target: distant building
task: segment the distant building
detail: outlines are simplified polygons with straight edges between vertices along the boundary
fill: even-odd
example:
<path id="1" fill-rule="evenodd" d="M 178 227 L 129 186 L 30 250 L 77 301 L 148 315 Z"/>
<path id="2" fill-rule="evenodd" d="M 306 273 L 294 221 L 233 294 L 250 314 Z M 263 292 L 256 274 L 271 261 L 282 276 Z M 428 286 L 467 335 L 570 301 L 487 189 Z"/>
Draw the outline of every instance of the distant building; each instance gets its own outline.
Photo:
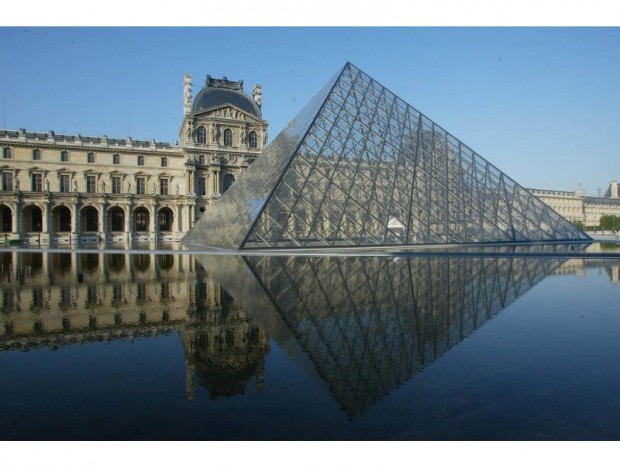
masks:
<path id="1" fill-rule="evenodd" d="M 179 143 L 174 144 L 151 141 L 57 134 L 52 131 L 42 133 L 19 130 L 0 130 L 0 239 L 21 240 L 27 243 L 58 243 L 152 241 L 178 241 L 249 165 L 259 156 L 267 138 L 267 122 L 261 118 L 262 88 L 255 84 L 252 97 L 243 92 L 243 81 L 207 78 L 196 99 L 192 99 L 192 78 L 184 76 L 183 115 Z"/>
<path id="2" fill-rule="evenodd" d="M 620 216 L 620 183 L 614 180 L 609 183 L 609 186 L 603 197 L 592 197 L 586 196 L 584 189 L 578 189 L 572 192 L 568 191 L 545 190 L 541 189 L 529 189 L 529 191 L 541 200 L 570 221 L 578 221 L 589 227 L 594 227 L 599 226 L 601 217 L 609 215 Z"/>

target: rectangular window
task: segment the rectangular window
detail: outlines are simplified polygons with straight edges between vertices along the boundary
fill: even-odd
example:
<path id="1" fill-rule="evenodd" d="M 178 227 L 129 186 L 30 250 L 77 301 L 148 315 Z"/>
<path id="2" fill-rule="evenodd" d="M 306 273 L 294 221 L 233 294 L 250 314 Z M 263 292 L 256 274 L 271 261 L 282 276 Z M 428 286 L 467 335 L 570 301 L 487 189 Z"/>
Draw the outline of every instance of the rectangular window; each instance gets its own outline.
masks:
<path id="1" fill-rule="evenodd" d="M 146 179 L 142 177 L 138 177 L 136 180 L 136 193 L 139 194 L 145 194 L 146 192 Z"/>
<path id="2" fill-rule="evenodd" d="M 42 174 L 40 173 L 33 173 L 32 176 L 32 189 L 30 189 L 34 192 L 41 192 L 42 190 Z"/>
<path id="3" fill-rule="evenodd" d="M 59 179 L 60 183 L 60 192 L 65 193 L 69 193 L 70 191 L 70 176 L 66 174 L 62 174 Z"/>
<path id="4" fill-rule="evenodd" d="M 90 175 L 86 176 L 86 181 L 87 193 L 95 193 L 96 191 L 96 176 Z"/>
<path id="5" fill-rule="evenodd" d="M 170 181 L 166 178 L 162 179 L 160 179 L 160 194 L 163 195 L 168 195 L 169 192 L 168 187 L 168 181 Z"/>
<path id="6" fill-rule="evenodd" d="M 112 193 L 115 194 L 120 194 L 121 192 L 121 177 L 119 176 L 116 176 L 112 177 Z"/>
<path id="7" fill-rule="evenodd" d="M 13 173 L 11 172 L 3 172 L 2 177 L 2 190 L 5 191 L 12 191 L 13 189 Z"/>
<path id="8" fill-rule="evenodd" d="M 93 152 L 89 152 L 87 155 L 87 162 L 90 163 L 94 163 L 95 161 L 95 156 Z"/>
<path id="9" fill-rule="evenodd" d="M 33 160 L 37 161 L 40 160 L 41 160 L 41 153 L 39 149 L 34 149 L 33 152 Z"/>
<path id="10" fill-rule="evenodd" d="M 61 154 L 61 162 L 68 162 L 69 160 L 69 156 L 67 151 L 62 151 Z"/>
<path id="11" fill-rule="evenodd" d="M 198 178 L 198 195 L 206 195 L 206 179 L 207 178 L 202 177 Z"/>

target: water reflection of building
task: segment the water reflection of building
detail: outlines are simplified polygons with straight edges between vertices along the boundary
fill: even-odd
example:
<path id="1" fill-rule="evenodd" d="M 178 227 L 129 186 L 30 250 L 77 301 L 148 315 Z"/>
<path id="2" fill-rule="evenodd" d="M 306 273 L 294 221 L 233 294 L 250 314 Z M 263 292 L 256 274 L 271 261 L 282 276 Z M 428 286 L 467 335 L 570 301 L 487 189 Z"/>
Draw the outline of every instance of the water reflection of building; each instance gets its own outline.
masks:
<path id="1" fill-rule="evenodd" d="M 265 331 L 247 317 L 243 310 L 190 256 L 166 254 L 79 253 L 0 252 L 0 350 L 27 350 L 44 347 L 55 349 L 67 345 L 154 336 L 176 332 L 181 333 L 187 360 L 187 396 L 194 397 L 195 378 L 215 396 L 221 394 L 231 395 L 243 391 L 254 375 L 259 389 L 264 382 L 263 360 L 269 349 L 269 339 Z"/>
<path id="2" fill-rule="evenodd" d="M 585 277 L 587 268 L 598 268 L 604 270 L 612 283 L 620 283 L 620 261 L 607 258 L 594 257 L 592 258 L 573 258 L 565 261 L 553 274 L 560 275 L 574 275 L 580 277 Z M 587 249 L 589 253 L 619 252 L 620 245 L 611 243 L 597 243 L 590 244 Z"/>
<path id="3" fill-rule="evenodd" d="M 265 330 L 247 318 L 246 313 L 225 290 L 211 280 L 200 280 L 196 287 L 196 303 L 189 314 L 192 324 L 187 327 L 183 336 L 187 367 L 187 394 L 189 398 L 194 398 L 194 374 L 200 384 L 209 390 L 210 395 L 213 399 L 221 395 L 230 396 L 243 393 L 251 378 L 256 376 L 256 389 L 262 390 L 264 383 L 264 358 L 269 349 L 269 339 Z"/>

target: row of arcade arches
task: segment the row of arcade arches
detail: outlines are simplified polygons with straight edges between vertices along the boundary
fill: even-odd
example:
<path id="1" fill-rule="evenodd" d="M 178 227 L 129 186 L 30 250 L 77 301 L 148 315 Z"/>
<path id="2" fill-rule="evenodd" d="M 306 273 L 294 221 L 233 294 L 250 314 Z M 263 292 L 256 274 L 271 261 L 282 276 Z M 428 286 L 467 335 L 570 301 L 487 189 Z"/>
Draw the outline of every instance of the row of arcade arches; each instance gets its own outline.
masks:
<path id="1" fill-rule="evenodd" d="M 70 208 L 60 204 L 51 210 L 51 222 L 49 232 L 54 233 L 72 233 L 72 212 Z M 23 222 L 22 227 L 24 233 L 43 232 L 43 211 L 38 205 L 28 205 L 23 208 Z M 80 210 L 79 231 L 85 233 L 91 232 L 95 233 L 101 231 L 101 216 L 99 210 L 92 206 L 85 206 Z M 124 209 L 118 206 L 114 206 L 106 210 L 107 232 L 126 232 L 126 213 Z M 146 207 L 136 207 L 132 213 L 131 232 L 151 232 L 151 213 Z M 174 214 L 171 208 L 163 207 L 158 210 L 156 227 L 159 232 L 173 232 Z M 0 205 L 0 232 L 13 232 L 13 210 L 6 205 Z"/>

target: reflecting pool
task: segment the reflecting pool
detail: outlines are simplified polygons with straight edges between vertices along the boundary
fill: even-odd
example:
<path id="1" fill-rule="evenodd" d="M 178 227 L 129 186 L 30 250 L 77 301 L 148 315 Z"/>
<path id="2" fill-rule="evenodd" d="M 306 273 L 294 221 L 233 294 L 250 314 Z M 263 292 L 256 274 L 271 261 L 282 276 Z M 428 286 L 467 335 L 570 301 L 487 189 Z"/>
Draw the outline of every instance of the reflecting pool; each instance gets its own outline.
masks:
<path id="1" fill-rule="evenodd" d="M 620 376 L 620 259 L 554 256 L 261 256 L 187 255 L 179 253 L 128 253 L 101 250 L 84 252 L 0 251 L 0 439 L 207 440 L 240 439 L 337 439 L 620 440 Z"/>

